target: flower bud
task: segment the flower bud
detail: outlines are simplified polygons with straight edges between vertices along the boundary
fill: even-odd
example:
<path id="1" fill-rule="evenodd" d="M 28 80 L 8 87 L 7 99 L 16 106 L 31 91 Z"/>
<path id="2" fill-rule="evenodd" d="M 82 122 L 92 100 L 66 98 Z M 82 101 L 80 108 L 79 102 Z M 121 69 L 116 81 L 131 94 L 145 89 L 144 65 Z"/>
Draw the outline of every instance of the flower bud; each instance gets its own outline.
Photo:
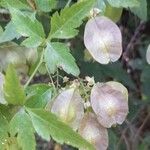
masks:
<path id="1" fill-rule="evenodd" d="M 57 115 L 61 120 L 69 125 L 75 130 L 77 130 L 81 120 L 83 118 L 84 112 L 84 108 L 83 101 L 80 95 L 76 89 L 75 88 L 71 88 L 66 90 L 65 90 L 60 93 L 56 98 L 52 106 L 51 111 Z"/>
<path id="2" fill-rule="evenodd" d="M 79 134 L 88 141 L 94 146 L 96 150 L 106 150 L 108 146 L 108 136 L 107 129 L 100 125 L 97 120 L 94 114 L 92 113 L 86 113 L 84 117 L 81 122 L 79 129 Z"/>
<path id="3" fill-rule="evenodd" d="M 108 83 L 98 83 L 92 88 L 91 95 L 91 105 L 95 113 L 100 124 L 107 128 L 109 128 L 114 125 L 118 124 L 122 124 L 126 117 L 128 113 L 128 105 L 127 94 L 127 90 L 123 90 L 126 88 L 120 88 L 119 90 L 118 86 L 123 87 L 123 84 L 122 86 L 118 83 L 110 82 L 106 82 Z"/>

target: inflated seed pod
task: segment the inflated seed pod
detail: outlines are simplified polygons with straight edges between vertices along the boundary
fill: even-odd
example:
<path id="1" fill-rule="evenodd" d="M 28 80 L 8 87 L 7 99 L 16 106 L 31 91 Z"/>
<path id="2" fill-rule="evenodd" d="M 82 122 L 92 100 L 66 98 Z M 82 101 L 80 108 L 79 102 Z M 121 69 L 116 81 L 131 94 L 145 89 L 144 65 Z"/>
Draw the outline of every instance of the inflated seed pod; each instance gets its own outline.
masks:
<path id="1" fill-rule="evenodd" d="M 60 93 L 56 98 L 51 108 L 51 112 L 55 113 L 61 120 L 69 125 L 75 130 L 77 130 L 79 126 L 80 122 L 83 117 L 84 113 L 84 108 L 83 101 L 80 95 L 76 89 L 75 88 L 72 88 L 65 90 Z"/>
<path id="2" fill-rule="evenodd" d="M 124 88 L 123 88 L 120 90 L 118 90 L 118 86 L 114 85 L 116 84 L 110 84 L 110 82 L 106 83 L 98 83 L 92 88 L 91 95 L 91 105 L 95 113 L 100 124 L 107 128 L 109 128 L 114 125 L 118 124 L 122 124 L 126 117 L 128 113 L 128 102 L 126 92 L 122 92 Z M 114 87 L 116 86 L 116 88 Z"/>
<path id="3" fill-rule="evenodd" d="M 0 104 L 6 104 L 7 103 L 4 98 L 4 94 L 3 90 L 4 80 L 5 80 L 4 76 L 0 71 Z"/>
<path id="4" fill-rule="evenodd" d="M 107 129 L 100 125 L 95 116 L 95 114 L 91 113 L 86 113 L 84 116 L 84 117 L 81 122 L 79 129 L 79 134 L 88 141 L 94 146 L 96 150 L 106 150 L 108 146 L 108 136 Z"/>
<path id="5" fill-rule="evenodd" d="M 85 46 L 88 50 L 94 59 L 98 62 L 102 64 L 108 64 L 109 62 L 113 62 L 117 61 L 120 57 L 122 53 L 122 38 L 120 30 L 116 24 L 114 22 L 107 18 L 103 16 L 99 17 L 95 17 L 89 20 L 86 25 L 85 27 L 84 38 L 84 42 Z"/>
<path id="6" fill-rule="evenodd" d="M 128 102 L 128 92 L 127 88 L 120 83 L 118 82 L 113 81 L 109 81 L 109 82 L 104 83 L 108 85 L 112 87 L 110 88 L 112 88 L 121 92 L 122 92 L 122 93 L 125 97 Z"/>

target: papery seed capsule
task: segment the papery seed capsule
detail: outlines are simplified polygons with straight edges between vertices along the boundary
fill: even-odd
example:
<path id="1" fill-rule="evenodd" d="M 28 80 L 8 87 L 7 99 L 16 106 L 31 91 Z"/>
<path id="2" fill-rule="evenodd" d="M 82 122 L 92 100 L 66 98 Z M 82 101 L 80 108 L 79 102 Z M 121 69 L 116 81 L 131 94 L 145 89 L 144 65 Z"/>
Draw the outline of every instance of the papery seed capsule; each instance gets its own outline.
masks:
<path id="1" fill-rule="evenodd" d="M 122 38 L 120 30 L 116 24 L 108 18 L 101 16 L 102 17 L 97 17 L 90 19 L 87 23 L 85 27 L 84 38 L 84 42 L 85 46 L 88 50 L 94 59 L 98 62 L 102 64 L 108 64 L 109 62 L 113 62 L 117 61 L 120 57 L 122 53 Z"/>
<path id="2" fill-rule="evenodd" d="M 77 130 L 81 120 L 83 118 L 84 112 L 84 106 L 83 101 L 80 95 L 76 89 L 75 88 L 71 88 L 66 90 L 65 90 L 60 93 L 56 98 L 52 106 L 51 111 L 57 115 L 61 120 L 69 125 L 75 130 Z"/>
<path id="3" fill-rule="evenodd" d="M 120 124 L 122 124 L 126 117 L 128 113 L 128 101 L 126 95 L 120 89 L 119 91 L 117 86 L 116 90 L 114 85 L 112 86 L 109 82 L 107 83 L 98 83 L 92 88 L 91 95 L 91 105 L 93 109 L 97 116 L 97 118 L 100 124 L 107 128 L 109 128 L 113 125 Z"/>
<path id="4" fill-rule="evenodd" d="M 96 116 L 92 113 L 86 113 L 83 119 L 82 120 L 82 121 L 79 128 L 79 134 L 88 141 L 94 146 L 96 150 L 106 150 L 108 146 L 108 136 L 107 129 L 100 125 L 97 120 Z"/>
<path id="5" fill-rule="evenodd" d="M 117 90 L 121 92 L 122 92 L 122 93 L 125 97 L 128 102 L 128 92 L 127 88 L 120 83 L 118 82 L 113 81 L 109 81 L 109 82 L 104 83 L 108 85 L 112 87 L 111 88 L 115 89 L 113 90 Z"/>

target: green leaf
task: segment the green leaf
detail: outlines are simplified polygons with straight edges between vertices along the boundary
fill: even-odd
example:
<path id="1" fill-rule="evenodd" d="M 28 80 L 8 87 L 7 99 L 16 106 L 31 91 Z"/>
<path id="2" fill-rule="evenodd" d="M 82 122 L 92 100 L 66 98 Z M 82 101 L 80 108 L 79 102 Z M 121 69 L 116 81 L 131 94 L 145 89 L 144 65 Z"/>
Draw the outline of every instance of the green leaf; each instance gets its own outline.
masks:
<path id="1" fill-rule="evenodd" d="M 119 21 L 120 18 L 122 14 L 123 9 L 121 8 L 112 7 L 111 5 L 107 4 L 106 7 L 104 14 L 104 16 L 105 16 L 109 18 L 115 22 Z"/>
<path id="2" fill-rule="evenodd" d="M 0 37 L 3 32 L 3 29 L 0 25 Z"/>
<path id="3" fill-rule="evenodd" d="M 6 101 L 10 104 L 19 105 L 23 105 L 25 100 L 25 96 L 23 88 L 20 84 L 19 79 L 15 70 L 12 65 L 9 65 L 6 71 L 5 81 L 4 86 L 4 93 Z"/>
<path id="4" fill-rule="evenodd" d="M 8 5 L 15 8 L 20 9 L 26 9 L 30 10 L 30 8 L 26 2 L 25 1 L 17 0 L 1 0 L 0 5 L 6 8 L 8 8 Z"/>
<path id="5" fill-rule="evenodd" d="M 104 10 L 105 12 L 106 5 L 104 1 L 105 0 L 97 0 L 95 7 L 101 10 L 103 14 Z"/>
<path id="6" fill-rule="evenodd" d="M 33 108 L 45 108 L 46 105 L 51 99 L 52 90 L 51 87 L 45 84 L 34 84 L 36 85 L 32 85 L 28 87 L 27 87 L 26 91 L 27 89 L 27 100 L 25 105 L 28 107 Z"/>
<path id="7" fill-rule="evenodd" d="M 0 33 L 0 43 L 1 43 L 13 40 L 13 39 L 18 38 L 16 39 L 20 38 L 20 33 L 19 35 L 16 31 L 16 29 L 12 22 L 11 21 L 6 25 L 5 30 L 1 35 Z"/>
<path id="8" fill-rule="evenodd" d="M 11 136 L 13 136 L 17 135 L 17 140 L 19 145 L 22 149 L 23 150 L 35 150 L 35 145 L 36 145 L 35 141 L 34 130 L 32 123 L 29 116 L 23 111 L 25 110 L 22 110 L 16 114 L 13 118 L 10 123 L 10 132 Z"/>
<path id="9" fill-rule="evenodd" d="M 62 122 L 58 120 L 56 116 L 50 112 L 40 109 L 27 109 L 28 112 L 31 117 L 33 125 L 36 131 L 39 132 L 39 131 L 42 132 L 41 128 L 47 129 L 47 132 L 44 133 L 49 133 L 50 137 L 51 135 L 53 139 L 62 144 L 65 143 L 73 146 L 79 148 L 81 148 L 89 150 L 94 150 L 93 146 L 90 144 L 79 135 L 75 132 L 72 129 Z"/>
<path id="10" fill-rule="evenodd" d="M 139 4 L 138 0 L 107 0 L 110 5 L 114 7 L 123 7 L 127 8 L 130 7 L 134 7 L 139 6 Z"/>
<path id="11" fill-rule="evenodd" d="M 57 68 L 58 67 L 62 67 L 64 71 L 75 76 L 78 76 L 79 74 L 79 68 L 77 66 L 73 57 L 70 53 L 69 51 L 70 51 L 68 47 L 65 44 L 57 42 L 52 42 L 54 43 L 49 43 L 47 44 L 47 48 L 45 50 L 45 54 L 44 54 L 46 65 L 48 69 L 48 71 L 53 74 L 54 74 Z"/>
<path id="12" fill-rule="evenodd" d="M 28 17 L 30 16 L 14 8 L 10 8 L 10 10 L 12 17 L 12 21 L 16 28 L 17 32 L 21 34 L 22 36 L 27 37 L 28 37 L 22 44 L 28 47 L 37 47 L 43 42 L 45 35 L 42 24 L 37 20 L 35 20 L 37 19 L 32 17 L 34 16 Z"/>
<path id="13" fill-rule="evenodd" d="M 138 7 L 133 7 L 132 6 L 131 11 L 141 19 L 144 21 L 148 20 L 147 19 L 147 1 L 145 0 L 138 0 L 140 4 Z"/>
<path id="14" fill-rule="evenodd" d="M 3 150 L 8 137 L 8 131 L 9 127 L 8 126 L 8 122 L 5 117 L 1 114 L 1 111 L 0 114 L 0 150 Z"/>
<path id="15" fill-rule="evenodd" d="M 55 0 L 35 0 L 37 8 L 45 12 L 48 12 L 52 10 L 52 9 L 56 7 L 57 1 Z"/>
<path id="16" fill-rule="evenodd" d="M 59 16 L 59 13 L 57 12 L 52 16 L 51 23 L 51 31 L 49 37 L 52 38 L 57 38 L 66 39 L 71 38 L 78 34 L 78 30 L 76 28 L 80 26 L 82 24 L 82 20 L 84 19 L 91 9 L 95 2 L 95 0 L 84 0 L 81 2 L 76 3 L 70 7 L 67 7 L 62 10 Z"/>

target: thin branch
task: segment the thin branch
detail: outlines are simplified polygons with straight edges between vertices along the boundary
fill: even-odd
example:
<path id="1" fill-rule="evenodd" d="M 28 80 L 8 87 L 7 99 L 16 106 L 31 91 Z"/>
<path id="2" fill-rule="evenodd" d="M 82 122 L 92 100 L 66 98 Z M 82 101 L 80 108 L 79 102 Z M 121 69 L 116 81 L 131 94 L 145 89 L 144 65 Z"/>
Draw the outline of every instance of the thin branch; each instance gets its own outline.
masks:
<path id="1" fill-rule="evenodd" d="M 143 31 L 145 27 L 145 22 L 141 21 L 139 25 L 136 29 L 133 36 L 132 37 L 125 50 L 123 54 L 123 59 L 127 62 L 129 59 L 130 51 L 134 46 L 136 42 L 139 38 L 141 33 L 141 31 Z"/>

